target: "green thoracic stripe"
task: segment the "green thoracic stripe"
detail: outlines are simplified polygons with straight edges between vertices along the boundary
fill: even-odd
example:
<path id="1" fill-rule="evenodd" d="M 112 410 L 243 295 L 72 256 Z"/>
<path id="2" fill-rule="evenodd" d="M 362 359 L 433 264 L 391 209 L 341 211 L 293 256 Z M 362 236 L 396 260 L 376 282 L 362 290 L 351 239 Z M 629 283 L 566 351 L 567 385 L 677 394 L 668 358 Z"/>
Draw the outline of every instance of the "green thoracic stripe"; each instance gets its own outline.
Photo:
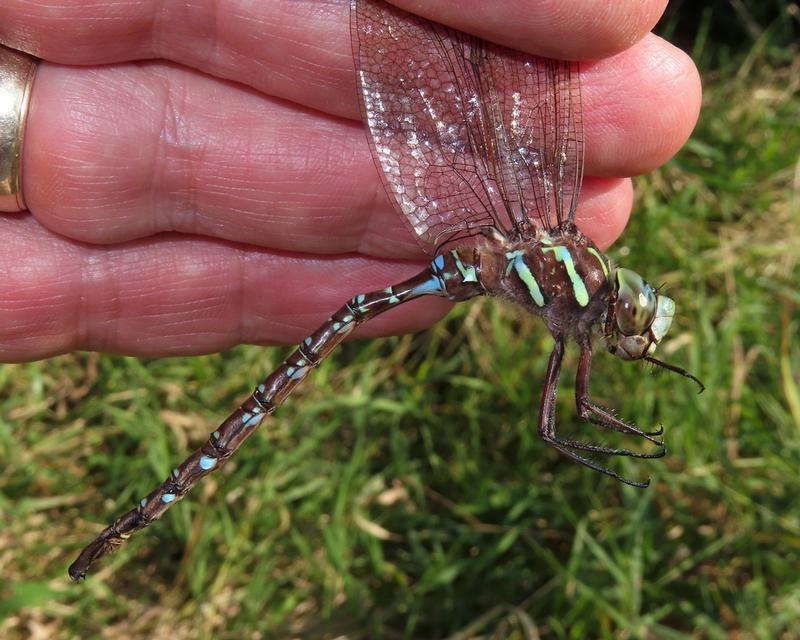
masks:
<path id="1" fill-rule="evenodd" d="M 589 296 L 585 284 L 576 270 L 573 259 L 568 249 L 562 245 L 557 246 L 541 248 L 543 252 L 550 251 L 554 252 L 557 261 L 564 263 L 566 270 L 572 284 L 574 294 L 576 299 L 580 306 L 587 306 L 589 301 Z"/>
<path id="2" fill-rule="evenodd" d="M 506 271 L 506 275 L 509 275 L 512 268 L 516 271 L 520 279 L 526 286 L 531 297 L 537 306 L 544 307 L 545 303 L 541 290 L 536 279 L 524 261 L 524 253 L 521 251 L 515 251 L 505 254 L 509 261 Z"/>
<path id="3" fill-rule="evenodd" d="M 598 251 L 591 247 L 586 250 L 597 258 L 600 264 L 606 278 L 609 276 L 608 268 L 604 259 Z"/>

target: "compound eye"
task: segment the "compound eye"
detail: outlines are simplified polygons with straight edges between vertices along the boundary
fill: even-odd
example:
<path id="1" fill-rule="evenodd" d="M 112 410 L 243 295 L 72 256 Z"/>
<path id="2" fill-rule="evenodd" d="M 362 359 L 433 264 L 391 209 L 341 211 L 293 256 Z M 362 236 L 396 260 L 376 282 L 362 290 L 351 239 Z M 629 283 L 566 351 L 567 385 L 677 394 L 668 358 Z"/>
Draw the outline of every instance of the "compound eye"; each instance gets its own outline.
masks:
<path id="1" fill-rule="evenodd" d="M 653 321 L 656 309 L 656 295 L 652 288 L 636 273 L 628 269 L 620 268 L 616 271 L 618 288 L 615 309 L 615 317 L 617 326 L 621 334 L 628 336 L 642 335 Z"/>

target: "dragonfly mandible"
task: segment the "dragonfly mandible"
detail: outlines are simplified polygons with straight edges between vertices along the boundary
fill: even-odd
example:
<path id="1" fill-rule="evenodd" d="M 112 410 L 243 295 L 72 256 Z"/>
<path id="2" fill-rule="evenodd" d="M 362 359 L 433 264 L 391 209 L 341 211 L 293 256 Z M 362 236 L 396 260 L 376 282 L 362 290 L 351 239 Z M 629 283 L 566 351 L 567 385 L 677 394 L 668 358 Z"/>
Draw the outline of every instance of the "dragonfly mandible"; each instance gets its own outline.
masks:
<path id="1" fill-rule="evenodd" d="M 665 455 L 660 430 L 647 432 L 591 401 L 589 391 L 593 332 L 598 326 L 609 351 L 624 360 L 645 360 L 703 384 L 684 369 L 656 360 L 652 354 L 669 329 L 675 312 L 674 302 L 629 269 L 614 267 L 574 222 L 582 180 L 584 151 L 579 65 L 518 52 L 404 12 L 380 0 L 351 0 L 351 34 L 360 100 L 372 154 L 389 197 L 423 248 L 434 257 L 428 268 L 413 278 L 378 291 L 355 295 L 298 346 L 210 436 L 204 444 L 174 469 L 163 483 L 99 534 L 68 569 L 72 579 L 81 580 L 93 562 L 160 517 L 206 475 L 223 465 L 316 366 L 360 324 L 407 301 L 424 296 L 438 296 L 457 302 L 483 295 L 506 299 L 541 317 L 555 340 L 543 386 L 538 425 L 540 436 L 567 458 L 628 484 L 644 488 L 648 483 L 628 479 L 590 457 L 600 455 L 654 458 Z M 637 436 L 657 445 L 653 453 L 613 448 L 559 437 L 556 427 L 556 394 L 565 343 L 575 341 L 580 351 L 575 387 L 578 415 L 598 427 Z"/>

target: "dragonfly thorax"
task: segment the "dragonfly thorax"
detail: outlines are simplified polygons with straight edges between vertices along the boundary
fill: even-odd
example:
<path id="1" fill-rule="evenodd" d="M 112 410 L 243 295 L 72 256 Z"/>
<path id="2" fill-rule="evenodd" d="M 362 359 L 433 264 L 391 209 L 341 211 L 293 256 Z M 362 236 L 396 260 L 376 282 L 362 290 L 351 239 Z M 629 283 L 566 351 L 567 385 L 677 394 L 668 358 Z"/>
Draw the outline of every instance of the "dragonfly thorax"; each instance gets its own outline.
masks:
<path id="1" fill-rule="evenodd" d="M 557 337 L 573 336 L 582 344 L 588 344 L 591 327 L 601 325 L 608 350 L 623 360 L 635 360 L 651 356 L 670 328 L 675 311 L 674 300 L 659 293 L 634 271 L 623 268 L 612 269 L 607 260 L 589 238 L 573 227 L 568 233 L 558 229 L 547 231 L 539 229 L 530 235 L 511 240 L 494 233 L 481 245 L 460 247 L 438 255 L 432 265 L 434 279 L 424 287 L 426 291 L 437 289 L 452 301 L 461 301 L 480 295 L 503 297 L 542 317 L 553 335 Z"/>
<path id="2" fill-rule="evenodd" d="M 508 260 L 505 270 L 507 276 L 524 284 L 528 295 L 538 308 L 548 307 L 562 299 L 569 308 L 579 313 L 589 308 L 593 300 L 607 295 L 609 286 L 608 279 L 609 271 L 607 261 L 588 238 L 577 232 L 571 235 L 540 232 L 533 242 L 527 242 L 516 248 L 506 251 L 505 256 Z"/>
<path id="3" fill-rule="evenodd" d="M 483 294 L 504 298 L 518 304 L 534 314 L 541 316 L 554 336 L 576 336 L 582 344 L 588 337 L 592 326 L 603 322 L 613 289 L 608 261 L 591 241 L 572 225 L 568 229 L 556 228 L 548 231 L 538 228 L 528 234 L 510 238 L 492 235 L 470 255 L 463 251 L 458 252 L 462 265 L 451 268 L 452 258 L 446 256 L 444 272 L 451 271 L 448 280 L 448 295 L 468 277 L 473 273 L 462 266 L 468 262 L 475 264 Z"/>

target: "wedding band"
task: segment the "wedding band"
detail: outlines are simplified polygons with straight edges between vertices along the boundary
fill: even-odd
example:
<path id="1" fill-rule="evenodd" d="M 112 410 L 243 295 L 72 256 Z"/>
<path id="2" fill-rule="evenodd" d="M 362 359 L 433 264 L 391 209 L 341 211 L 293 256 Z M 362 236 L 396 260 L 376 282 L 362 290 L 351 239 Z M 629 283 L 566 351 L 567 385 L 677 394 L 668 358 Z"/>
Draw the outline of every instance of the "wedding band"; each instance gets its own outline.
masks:
<path id="1" fill-rule="evenodd" d="M 22 211 L 26 209 L 22 191 L 22 155 L 25 130 L 31 91 L 36 69 L 36 61 L 26 54 L 0 45 L 0 212 L 11 212 Z"/>

